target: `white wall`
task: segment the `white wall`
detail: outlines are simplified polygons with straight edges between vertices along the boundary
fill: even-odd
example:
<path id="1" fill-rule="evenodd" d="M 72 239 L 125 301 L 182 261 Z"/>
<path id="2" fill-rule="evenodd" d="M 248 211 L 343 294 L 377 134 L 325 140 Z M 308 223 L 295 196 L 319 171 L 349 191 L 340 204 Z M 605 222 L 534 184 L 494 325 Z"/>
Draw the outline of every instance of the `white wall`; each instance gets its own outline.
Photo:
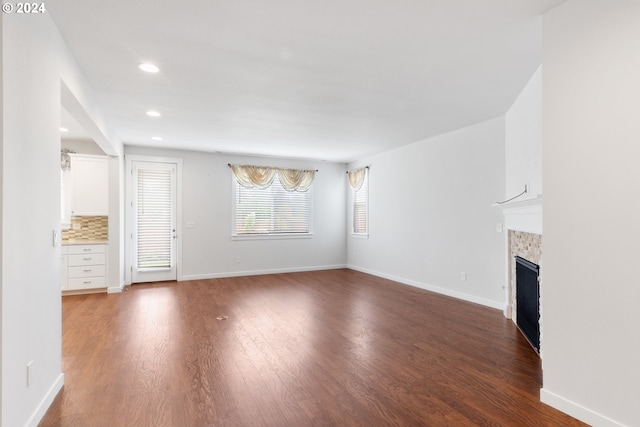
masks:
<path id="1" fill-rule="evenodd" d="M 505 305 L 504 284 L 504 235 L 496 232 L 496 224 L 503 222 L 501 211 L 490 206 L 503 197 L 505 185 L 505 118 L 498 118 L 361 160 L 349 165 L 349 169 L 370 164 L 369 211 L 369 239 L 348 237 L 348 263 L 351 268 L 501 309 Z M 461 272 L 467 272 L 468 281 L 461 281 Z"/>
<path id="2" fill-rule="evenodd" d="M 543 122 L 544 250 L 545 263 L 543 300 L 545 321 L 542 400 L 593 425 L 640 425 L 640 336 L 637 329 L 640 295 L 637 267 L 640 251 L 640 2 L 623 0 L 572 0 L 545 15 L 543 21 Z"/>
<path id="3" fill-rule="evenodd" d="M 542 129 L 541 123 L 542 107 L 542 71 L 540 66 L 511 107 L 505 117 L 506 153 L 506 188 L 505 199 L 509 198 L 521 193 L 527 184 L 528 193 L 517 200 L 523 200 L 542 193 L 542 169 L 541 165 Z"/>
<path id="4" fill-rule="evenodd" d="M 5 16 L 3 24 L 3 84 L 4 124 L 3 167 L 2 294 L 3 340 L 2 367 L 2 425 L 13 426 L 25 425 L 50 388 L 60 380 L 61 366 L 60 251 L 52 246 L 52 231 L 60 228 L 60 214 L 59 159 L 59 132 L 59 76 L 48 72 L 56 60 L 47 40 L 54 29 L 46 17 L 34 16 L 32 22 L 19 21 L 13 16 Z M 33 360 L 33 385 L 26 387 L 26 363 Z"/>
<path id="5" fill-rule="evenodd" d="M 187 151 L 162 150 L 125 146 L 125 154 L 183 158 L 182 209 L 182 269 L 178 272 L 182 280 L 274 272 L 297 271 L 344 267 L 346 258 L 345 183 L 345 165 L 326 162 L 259 158 Z M 232 224 L 232 174 L 227 163 L 264 165 L 297 168 L 319 169 L 313 184 L 313 211 L 314 237 L 308 239 L 231 241 Z M 194 223 L 194 228 L 187 228 L 185 223 Z M 236 257 L 240 257 L 240 263 L 236 263 Z"/>
<path id="6" fill-rule="evenodd" d="M 117 157 L 110 157 L 109 162 L 109 194 L 108 245 L 107 272 L 106 276 L 107 280 L 108 292 L 113 293 L 121 292 L 125 285 L 125 267 L 124 234 L 125 223 L 124 218 L 124 202 L 125 170 L 124 155 Z"/>
<path id="7" fill-rule="evenodd" d="M 4 183 L 3 179 L 4 175 L 4 115 L 3 111 L 4 100 L 4 85 L 3 70 L 4 54 L 3 41 L 4 37 L 3 24 L 4 18 L 0 14 L 0 97 L 3 101 L 0 104 L 0 188 L 4 189 Z M 4 242 L 0 242 L 0 307 L 3 307 L 3 288 L 4 276 L 3 271 L 4 257 L 3 252 Z M 1 382 L 3 362 L 1 355 L 4 348 L 4 327 L 2 311 L 0 309 L 0 380 Z M 3 210 L 4 200 L 0 195 L 0 230 L 4 230 L 4 218 Z M 2 421 L 2 404 L 3 388 L 0 383 L 0 425 Z"/>
<path id="8" fill-rule="evenodd" d="M 63 139 L 61 142 L 61 147 L 66 148 L 80 154 L 100 155 L 104 156 L 106 154 L 95 142 L 88 140 L 75 140 Z"/>
<path id="9" fill-rule="evenodd" d="M 1 425 L 6 426 L 36 425 L 62 385 L 61 337 L 60 246 L 53 246 L 52 232 L 60 230 L 60 108 L 63 81 L 75 93 L 74 98 L 95 117 L 105 135 L 109 134 L 92 97 L 91 92 L 48 14 L 28 15 L 2 14 L 3 129 L 2 170 L 2 375 Z M 33 360 L 31 386 L 26 385 L 26 364 Z"/>

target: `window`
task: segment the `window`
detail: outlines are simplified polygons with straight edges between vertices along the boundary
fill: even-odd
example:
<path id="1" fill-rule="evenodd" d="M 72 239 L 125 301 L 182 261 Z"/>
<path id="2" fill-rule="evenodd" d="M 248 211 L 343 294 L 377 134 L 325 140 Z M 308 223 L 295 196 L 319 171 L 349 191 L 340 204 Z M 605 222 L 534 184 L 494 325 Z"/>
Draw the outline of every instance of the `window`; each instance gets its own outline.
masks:
<path id="1" fill-rule="evenodd" d="M 280 180 L 279 173 L 276 173 L 271 184 L 264 188 L 247 188 L 234 179 L 235 199 L 234 227 L 233 232 L 234 236 L 285 235 L 311 235 L 310 218 L 310 206 L 311 196 L 309 187 L 306 191 L 289 191 L 284 188 Z"/>
<path id="2" fill-rule="evenodd" d="M 368 235 L 368 168 L 365 168 L 360 170 L 363 175 L 360 179 L 356 179 L 352 180 L 351 174 L 357 175 L 359 171 L 350 172 L 350 180 L 352 191 L 352 198 L 353 202 L 352 211 L 353 216 L 352 225 L 352 233 L 358 235 Z"/>

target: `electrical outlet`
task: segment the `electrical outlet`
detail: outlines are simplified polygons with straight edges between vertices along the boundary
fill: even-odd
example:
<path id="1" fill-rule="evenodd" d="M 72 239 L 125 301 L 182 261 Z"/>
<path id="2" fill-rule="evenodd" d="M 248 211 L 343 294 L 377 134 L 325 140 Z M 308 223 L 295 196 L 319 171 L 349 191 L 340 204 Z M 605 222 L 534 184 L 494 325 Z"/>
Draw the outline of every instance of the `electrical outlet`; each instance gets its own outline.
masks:
<path id="1" fill-rule="evenodd" d="M 465 272 L 461 272 L 460 275 L 460 280 L 463 281 L 467 281 L 467 273 Z"/>
<path id="2" fill-rule="evenodd" d="M 241 259 L 240 256 L 237 256 L 235 260 L 236 263 L 240 263 Z"/>

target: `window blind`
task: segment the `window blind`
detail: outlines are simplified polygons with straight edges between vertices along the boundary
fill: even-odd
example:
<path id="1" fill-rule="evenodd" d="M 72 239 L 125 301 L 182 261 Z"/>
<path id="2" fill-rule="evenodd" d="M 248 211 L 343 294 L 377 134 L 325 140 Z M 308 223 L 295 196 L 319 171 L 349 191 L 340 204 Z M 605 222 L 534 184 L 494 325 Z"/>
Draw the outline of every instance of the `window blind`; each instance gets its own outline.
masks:
<path id="1" fill-rule="evenodd" d="M 138 268 L 171 268 L 171 241 L 173 237 L 172 222 L 172 201 L 171 196 L 172 170 L 164 169 L 145 169 L 139 168 L 137 172 L 138 194 L 137 218 L 138 232 L 137 240 L 138 248 Z"/>
<path id="2" fill-rule="evenodd" d="M 241 185 L 235 180 L 236 197 L 235 204 L 235 235 L 305 234 L 310 232 L 310 196 L 309 191 L 288 191 L 283 188 L 277 173 L 269 187 L 261 189 L 257 188 L 247 188 Z"/>

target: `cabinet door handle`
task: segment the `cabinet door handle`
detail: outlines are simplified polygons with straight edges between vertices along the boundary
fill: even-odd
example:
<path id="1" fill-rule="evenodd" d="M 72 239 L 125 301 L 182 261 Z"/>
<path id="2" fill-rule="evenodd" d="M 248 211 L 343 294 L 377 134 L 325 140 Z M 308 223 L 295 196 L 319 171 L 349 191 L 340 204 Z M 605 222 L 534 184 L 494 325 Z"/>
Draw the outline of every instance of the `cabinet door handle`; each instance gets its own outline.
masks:
<path id="1" fill-rule="evenodd" d="M 86 285 L 86 284 L 90 284 L 93 282 L 91 281 L 83 281 L 82 283 Z"/>
<path id="2" fill-rule="evenodd" d="M 83 272 L 92 272 L 92 269 L 84 269 Z"/>
<path id="3" fill-rule="evenodd" d="M 84 248 L 83 251 L 86 252 L 90 252 L 93 250 L 90 248 Z"/>
<path id="4" fill-rule="evenodd" d="M 83 261 L 90 261 L 93 259 L 90 257 L 87 257 L 83 258 Z"/>

